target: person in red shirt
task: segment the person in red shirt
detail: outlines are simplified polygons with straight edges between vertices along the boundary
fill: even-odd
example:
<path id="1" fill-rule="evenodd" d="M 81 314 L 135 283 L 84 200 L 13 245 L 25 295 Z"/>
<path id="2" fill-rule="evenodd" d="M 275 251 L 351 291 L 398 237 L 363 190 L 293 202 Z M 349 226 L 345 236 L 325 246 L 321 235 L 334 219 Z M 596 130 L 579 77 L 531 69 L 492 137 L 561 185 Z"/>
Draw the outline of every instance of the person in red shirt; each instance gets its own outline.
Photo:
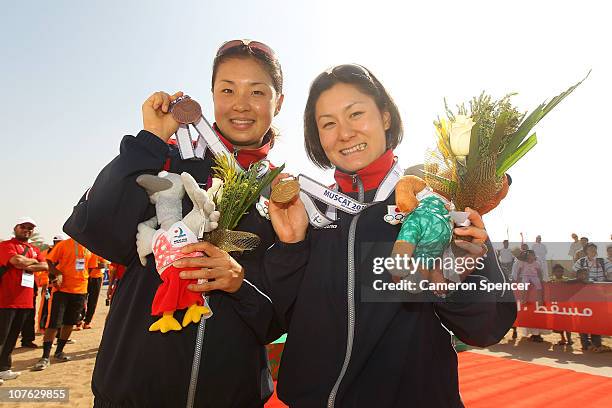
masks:
<path id="1" fill-rule="evenodd" d="M 126 268 L 125 266 L 114 262 L 111 262 L 109 269 L 109 280 L 107 293 L 106 304 L 108 306 L 110 305 L 113 295 L 121 278 L 122 278 Z"/>
<path id="2" fill-rule="evenodd" d="M 17 220 L 14 229 L 14 238 L 0 243 L 0 381 L 17 378 L 21 373 L 11 371 L 12 360 L 11 355 L 27 314 L 33 307 L 34 289 L 34 272 L 47 270 L 48 266 L 41 254 L 39 249 L 30 244 L 29 240 L 33 233 L 36 224 L 31 218 L 25 217 Z"/>

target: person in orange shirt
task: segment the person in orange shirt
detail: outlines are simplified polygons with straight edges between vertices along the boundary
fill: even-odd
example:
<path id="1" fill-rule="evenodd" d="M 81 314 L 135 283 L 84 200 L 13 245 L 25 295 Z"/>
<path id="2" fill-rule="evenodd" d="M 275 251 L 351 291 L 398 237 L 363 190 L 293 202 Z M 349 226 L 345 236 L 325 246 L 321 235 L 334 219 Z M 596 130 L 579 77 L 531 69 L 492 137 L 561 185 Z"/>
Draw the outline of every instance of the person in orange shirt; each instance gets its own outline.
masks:
<path id="1" fill-rule="evenodd" d="M 96 308 L 103 280 L 104 267 L 108 263 L 105 259 L 94 254 L 98 262 L 97 268 L 90 270 L 87 289 L 87 299 L 85 306 L 83 329 L 90 329 L 92 328 L 91 324 Z"/>
<path id="2" fill-rule="evenodd" d="M 47 261 L 49 265 L 49 279 L 54 288 L 52 295 L 49 323 L 44 335 L 43 344 L 43 355 L 34 368 L 35 372 L 46 369 L 50 364 L 50 354 L 53 340 L 61 326 L 60 336 L 54 356 L 57 361 L 68 361 L 72 359 L 64 353 L 63 349 L 72 331 L 73 327 L 77 322 L 84 303 L 87 292 L 87 285 L 89 274 L 89 270 L 98 266 L 97 257 L 84 247 L 71 238 L 57 244 L 48 256 Z"/>
<path id="3" fill-rule="evenodd" d="M 43 332 L 47 326 L 51 300 L 51 288 L 49 285 L 49 276 L 48 271 L 42 271 L 35 274 L 35 282 L 37 286 L 41 288 L 41 300 L 37 314 L 37 325 L 36 323 L 37 332 Z M 65 235 L 58 234 L 53 237 L 53 245 L 41 253 L 45 259 L 55 247 L 60 242 L 66 239 Z"/>

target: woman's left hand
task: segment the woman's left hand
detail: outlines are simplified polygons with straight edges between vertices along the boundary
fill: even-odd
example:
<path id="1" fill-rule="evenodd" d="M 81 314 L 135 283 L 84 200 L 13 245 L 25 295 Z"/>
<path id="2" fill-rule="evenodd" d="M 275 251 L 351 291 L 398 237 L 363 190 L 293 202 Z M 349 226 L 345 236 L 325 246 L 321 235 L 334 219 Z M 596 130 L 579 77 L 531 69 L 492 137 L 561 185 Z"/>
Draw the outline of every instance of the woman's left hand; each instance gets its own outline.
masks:
<path id="1" fill-rule="evenodd" d="M 471 208 L 466 208 L 465 210 L 472 225 L 465 227 L 458 227 L 453 230 L 455 235 L 463 237 L 470 237 L 472 238 L 471 242 L 459 239 L 455 239 L 454 243 L 460 248 L 467 252 L 464 256 L 455 258 L 456 262 L 460 258 L 464 258 L 463 263 L 465 270 L 461 277 L 463 279 L 469 275 L 477 264 L 476 262 L 477 258 L 483 257 L 487 252 L 487 248 L 485 243 L 488 237 L 488 234 L 486 230 L 480 214 Z"/>
<path id="2" fill-rule="evenodd" d="M 202 268 L 198 270 L 181 271 L 180 276 L 181 279 L 207 279 L 209 282 L 188 285 L 188 289 L 195 292 L 208 292 L 214 290 L 220 290 L 230 293 L 234 293 L 241 287 L 244 276 L 244 269 L 238 262 L 225 251 L 208 242 L 200 242 L 187 245 L 182 248 L 182 253 L 189 253 L 197 251 L 203 252 L 206 256 L 190 258 L 184 258 L 172 263 L 176 268 Z"/>

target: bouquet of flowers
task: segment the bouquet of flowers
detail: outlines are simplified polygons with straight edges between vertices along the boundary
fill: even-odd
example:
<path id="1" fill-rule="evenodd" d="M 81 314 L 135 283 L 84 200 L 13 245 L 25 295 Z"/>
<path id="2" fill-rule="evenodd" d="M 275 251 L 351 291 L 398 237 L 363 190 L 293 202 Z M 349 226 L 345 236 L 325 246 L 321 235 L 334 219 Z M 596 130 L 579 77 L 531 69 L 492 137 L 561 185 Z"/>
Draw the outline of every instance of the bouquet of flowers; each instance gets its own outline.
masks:
<path id="1" fill-rule="evenodd" d="M 274 179 L 284 169 L 284 165 L 273 169 L 261 175 L 261 170 L 266 164 L 262 161 L 252 164 L 246 171 L 242 171 L 237 167 L 234 156 L 220 155 L 215 158 L 215 163 L 212 184 L 206 193 L 213 201 L 217 210 L 220 214 L 218 226 L 215 230 L 204 234 L 204 240 L 208 241 L 228 252 L 249 250 L 254 248 L 259 244 L 260 240 L 258 236 L 252 233 L 234 230 L 242 217 L 260 196 L 261 191 L 269 185 Z"/>
<path id="2" fill-rule="evenodd" d="M 492 201 L 502 187 L 506 171 L 537 144 L 536 133 L 529 135 L 533 127 L 561 101 L 578 87 L 588 77 L 588 73 L 585 78 L 548 102 L 544 102 L 527 116 L 511 103 L 511 97 L 516 94 L 510 93 L 498 100 L 484 93 L 470 100 L 467 107 L 464 103 L 457 107 L 456 113 L 449 109 L 445 100 L 446 118 L 439 118 L 434 121 L 437 137 L 437 147 L 427 153 L 424 168 L 424 177 L 427 184 L 451 199 L 460 212 L 467 206 L 478 211 Z"/>

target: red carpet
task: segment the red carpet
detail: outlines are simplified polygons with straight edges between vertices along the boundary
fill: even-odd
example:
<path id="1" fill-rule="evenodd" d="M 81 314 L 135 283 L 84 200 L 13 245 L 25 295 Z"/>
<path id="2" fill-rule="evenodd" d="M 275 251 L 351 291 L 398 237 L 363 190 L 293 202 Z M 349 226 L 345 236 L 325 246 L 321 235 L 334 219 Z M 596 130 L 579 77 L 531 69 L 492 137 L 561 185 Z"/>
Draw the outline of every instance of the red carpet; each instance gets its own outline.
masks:
<path id="1" fill-rule="evenodd" d="M 459 377 L 461 394 L 466 407 L 471 408 L 511 407 L 515 408 L 565 408 L 612 407 L 612 378 L 574 372 L 570 370 L 555 368 L 498 357 L 489 356 L 462 351 L 459 355 Z M 267 404 L 265 408 L 280 408 L 286 406 L 277 399 L 275 394 Z"/>

